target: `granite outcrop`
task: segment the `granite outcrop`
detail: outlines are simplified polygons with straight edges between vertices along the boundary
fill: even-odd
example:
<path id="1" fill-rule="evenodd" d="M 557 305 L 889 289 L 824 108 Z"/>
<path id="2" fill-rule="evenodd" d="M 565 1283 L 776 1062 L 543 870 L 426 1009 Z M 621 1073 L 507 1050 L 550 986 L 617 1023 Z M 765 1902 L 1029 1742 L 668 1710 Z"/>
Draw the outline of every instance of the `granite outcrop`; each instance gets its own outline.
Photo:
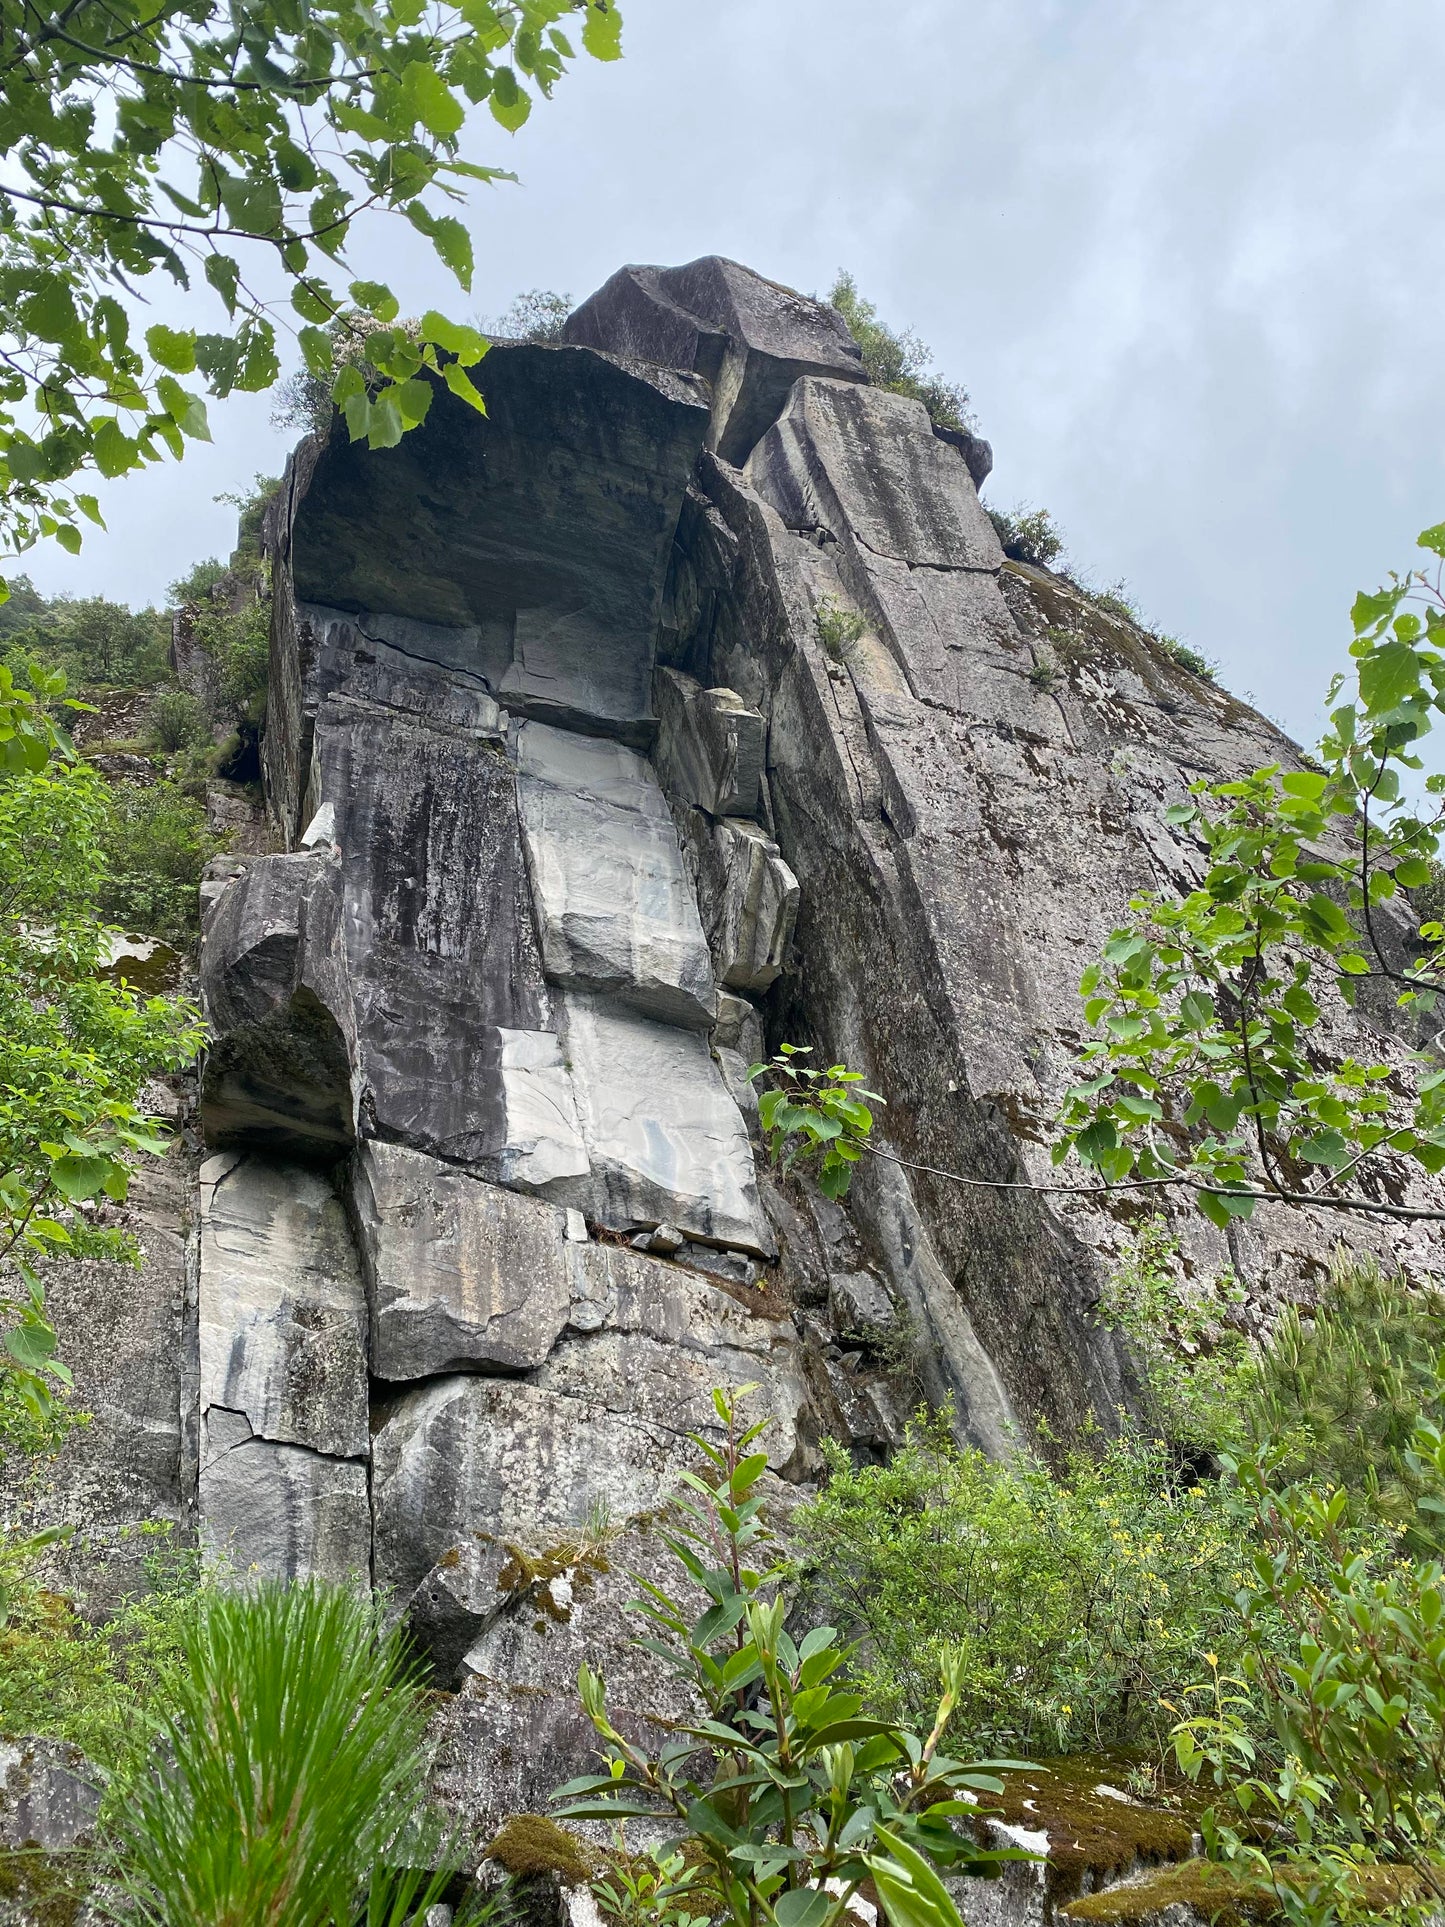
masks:
<path id="1" fill-rule="evenodd" d="M 784 1520 L 833 1435 L 863 1458 L 893 1449 L 919 1384 L 968 1442 L 1005 1455 L 1044 1422 L 1055 1440 L 1114 1423 L 1136 1393 L 1128 1356 L 1093 1312 L 1138 1211 L 1111 1198 L 1047 1192 L 1046 1128 L 1081 1036 L 1075 982 L 1133 893 L 1188 880 L 1196 853 L 1163 814 L 1194 778 L 1300 759 L 1276 728 L 1056 576 L 1005 560 L 978 493 L 988 445 L 935 430 L 921 402 L 875 388 L 833 310 L 712 256 L 683 268 L 626 267 L 579 308 L 557 343 L 496 344 L 485 361 L 486 417 L 438 386 L 426 421 L 393 449 L 369 453 L 337 429 L 298 448 L 267 520 L 274 615 L 263 761 L 274 852 L 218 862 L 205 883 L 200 978 L 211 1032 L 169 1231 L 152 1242 L 119 1387 L 95 1434 L 128 1465 L 122 1512 L 190 1525 L 222 1569 L 379 1586 L 447 1695 L 439 1783 L 478 1832 L 543 1800 L 589 1757 L 573 1684 L 579 1658 L 606 1665 L 619 1712 L 644 1722 L 682 1709 L 620 1614 L 636 1573 L 659 1571 L 666 1513 L 718 1387 L 755 1386 L 774 1515 Z M 748 1067 L 786 1039 L 858 1068 L 887 1103 L 846 1207 L 768 1167 Z M 1265 1211 L 1225 1236 L 1193 1218 L 1177 1226 L 1190 1264 L 1266 1292 L 1296 1289 L 1327 1262 L 1337 1227 Z M 1367 1007 L 1327 1014 L 1327 1048 L 1406 1054 L 1412 1042 Z"/>

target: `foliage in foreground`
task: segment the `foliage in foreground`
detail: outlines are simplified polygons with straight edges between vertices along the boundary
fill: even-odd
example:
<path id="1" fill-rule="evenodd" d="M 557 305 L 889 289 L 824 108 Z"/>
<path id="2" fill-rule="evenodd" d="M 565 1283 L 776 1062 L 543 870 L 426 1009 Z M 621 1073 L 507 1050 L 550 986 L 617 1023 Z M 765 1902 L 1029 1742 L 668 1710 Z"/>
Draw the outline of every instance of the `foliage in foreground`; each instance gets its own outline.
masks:
<path id="1" fill-rule="evenodd" d="M 936 426 L 965 431 L 972 427 L 967 390 L 931 372 L 933 355 L 912 329 L 894 330 L 879 319 L 875 305 L 860 296 L 853 276 L 840 270 L 827 299 L 839 313 L 861 349 L 864 368 L 875 386 L 922 402 Z"/>
<path id="2" fill-rule="evenodd" d="M 583 1706 L 602 1740 L 606 1771 L 573 1781 L 559 1793 L 561 1817 L 613 1820 L 643 1817 L 678 1825 L 691 1841 L 690 1856 L 664 1848 L 654 1878 L 623 1896 L 642 1920 L 723 1917 L 738 1927 L 838 1927 L 863 1881 L 870 1879 L 895 1927 L 962 1927 L 956 1908 L 935 1869 L 988 1874 L 1013 1855 L 984 1850 L 956 1819 L 975 1813 L 977 1796 L 1000 1790 L 989 1769 L 946 1756 L 941 1745 L 965 1682 L 957 1660 L 943 1666 L 943 1694 L 926 1737 L 863 1714 L 862 1697 L 838 1681 L 848 1656 L 832 1626 L 818 1626 L 796 1642 L 784 1627 L 786 1601 L 757 1490 L 767 1455 L 749 1451 L 768 1421 L 740 1431 L 735 1404 L 749 1387 L 734 1395 L 713 1393 L 726 1442 L 718 1447 L 693 1434 L 708 1470 L 686 1475 L 681 1527 L 663 1537 L 693 1595 L 689 1602 L 646 1580 L 637 1605 L 651 1628 L 644 1644 L 685 1683 L 706 1710 L 654 1754 L 628 1740 L 608 1717 L 604 1680 L 584 1664 L 578 1676 Z"/>
<path id="3" fill-rule="evenodd" d="M 341 1586 L 257 1583 L 242 1592 L 212 1594 L 183 1630 L 181 1665 L 160 1718 L 160 1742 L 149 1773 L 136 1783 L 116 1825 L 122 1870 L 143 1917 L 158 1923 L 204 1921 L 218 1927 L 373 1927 L 419 1920 L 448 1886 L 457 1868 L 427 1807 L 426 1695 L 412 1677 L 400 1631 L 384 1632 L 381 1608 L 370 1597 Z"/>
<path id="4" fill-rule="evenodd" d="M 1440 1550 L 1442 1522 L 1418 1506 L 1422 1488 L 1415 1468 L 1414 1433 L 1420 1418 L 1445 1419 L 1436 1364 L 1445 1334 L 1445 1296 L 1432 1287 L 1417 1288 L 1366 1258 L 1338 1251 L 1324 1292 L 1312 1307 L 1284 1306 L 1266 1341 L 1250 1340 L 1235 1321 L 1244 1293 L 1231 1276 L 1186 1288 L 1178 1276 L 1178 1245 L 1161 1219 L 1143 1225 L 1125 1261 L 1105 1286 L 1100 1316 L 1126 1334 L 1144 1370 L 1148 1424 L 1175 1452 L 1200 1465 L 1269 1448 L 1277 1483 L 1305 1478 L 1346 1492 L 1355 1525 L 1377 1522 L 1401 1532 L 1415 1553 Z"/>
<path id="5" fill-rule="evenodd" d="M 1269 1452 L 1227 1462 L 1236 1510 L 1250 1548 L 1247 1576 L 1235 1599 L 1246 1639 L 1240 1676 L 1217 1673 L 1195 1688 L 1174 1736 L 1176 1759 L 1190 1777 L 1214 1783 L 1222 1798 L 1204 1819 L 1208 1851 L 1268 1893 L 1291 1927 L 1333 1927 L 1334 1921 L 1367 1918 L 1419 1922 L 1445 1903 L 1445 1574 L 1437 1561 L 1362 1547 L 1349 1525 L 1345 1490 L 1312 1483 L 1281 1486 Z M 1411 1450 L 1424 1508 L 1445 1511 L 1445 1434 L 1422 1419 Z M 1261 1746 L 1256 1738 L 1259 1713 L 1267 1718 L 1272 1745 Z"/>
<path id="6" fill-rule="evenodd" d="M 293 327 L 308 370 L 328 380 L 334 374 L 327 324 L 356 310 L 382 324 L 334 382 L 352 436 L 390 447 L 427 413 L 435 379 L 477 407 L 481 399 L 467 372 L 486 350 L 480 334 L 429 312 L 415 342 L 390 329 L 399 305 L 385 283 L 347 279 L 345 261 L 354 223 L 376 209 L 404 216 L 466 289 L 474 269 L 471 235 L 448 206 L 469 182 L 512 178 L 462 157 L 460 138 L 470 107 L 483 103 L 503 130 L 515 131 L 577 56 L 563 24 L 579 26 L 583 53 L 604 61 L 620 56 L 620 18 L 613 0 L 472 0 L 462 12 L 426 3 L 365 9 L 330 0 L 299 10 L 272 1 L 74 0 L 60 23 L 21 0 L 0 0 L 0 152 L 6 156 L 0 310 L 5 372 L 0 388 L 0 546 L 17 552 L 50 535 L 78 551 L 82 519 L 101 520 L 83 476 L 116 477 L 209 436 L 205 397 L 270 389 L 279 376 L 277 326 Z M 126 300 L 157 270 L 184 291 L 204 282 L 218 309 L 212 331 L 154 324 L 136 341 Z M 260 290 L 279 269 L 286 306 Z"/>

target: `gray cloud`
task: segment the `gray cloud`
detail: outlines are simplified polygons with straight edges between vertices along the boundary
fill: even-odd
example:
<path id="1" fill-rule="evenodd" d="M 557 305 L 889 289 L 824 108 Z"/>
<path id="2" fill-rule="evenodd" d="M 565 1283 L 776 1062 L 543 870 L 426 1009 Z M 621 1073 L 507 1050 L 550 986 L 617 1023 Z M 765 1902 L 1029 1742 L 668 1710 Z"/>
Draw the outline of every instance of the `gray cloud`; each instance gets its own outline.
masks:
<path id="1" fill-rule="evenodd" d="M 477 309 L 491 312 L 529 285 L 585 293 L 624 259 L 678 261 L 715 249 L 804 288 L 823 289 L 845 263 L 888 318 L 917 326 L 948 373 L 966 382 L 997 453 L 994 499 L 1047 504 L 1099 581 L 1124 577 L 1153 617 L 1220 660 L 1225 677 L 1302 735 L 1316 731 L 1319 692 L 1342 656 L 1351 594 L 1408 558 L 1416 529 L 1445 515 L 1438 247 L 1445 186 L 1445 62 L 1438 10 L 1426 0 L 1278 0 L 1270 7 L 1070 0 L 627 0 L 628 59 L 570 77 L 515 141 L 478 125 L 475 154 L 517 167 L 526 184 L 479 193 Z M 29 566 L 43 586 L 154 597 L 195 555 L 227 546 L 230 515 L 209 496 L 278 465 L 285 449 L 260 402 L 215 409 L 213 447 L 107 494 L 111 530 L 76 560 L 37 551 Z M 410 231 L 393 227 L 369 240 L 362 264 L 390 277 L 408 307 L 468 308 Z"/>

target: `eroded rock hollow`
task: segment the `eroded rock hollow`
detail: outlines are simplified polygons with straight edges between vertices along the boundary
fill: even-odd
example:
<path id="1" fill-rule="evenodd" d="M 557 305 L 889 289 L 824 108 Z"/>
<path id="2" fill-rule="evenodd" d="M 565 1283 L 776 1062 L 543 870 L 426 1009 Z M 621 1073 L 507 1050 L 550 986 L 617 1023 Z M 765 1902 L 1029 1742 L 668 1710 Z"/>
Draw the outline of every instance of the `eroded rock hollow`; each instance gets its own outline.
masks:
<path id="1" fill-rule="evenodd" d="M 835 311 L 713 257 L 681 269 L 625 268 L 573 315 L 559 344 L 497 344 L 485 360 L 486 419 L 439 388 L 424 426 L 384 453 L 317 436 L 297 450 L 269 520 L 275 612 L 263 768 L 279 853 L 220 864 L 208 885 L 201 972 L 210 1025 L 190 1284 L 173 1292 L 179 1423 L 151 1494 L 240 1570 L 369 1578 L 405 1612 L 449 1701 L 444 1774 L 478 1827 L 540 1804 L 588 1755 L 572 1681 L 581 1655 L 608 1671 L 614 1705 L 657 1716 L 671 1701 L 628 1642 L 626 1570 L 656 1566 L 655 1518 L 720 1387 L 751 1383 L 780 1497 L 816 1472 L 825 1433 L 875 1456 L 897 1441 L 909 1398 L 949 1401 L 959 1437 L 1005 1453 L 1042 1418 L 1063 1439 L 1130 1402 L 1127 1361 L 1090 1312 L 1127 1226 L 1089 1200 L 962 1185 L 913 1167 L 1021 1184 L 1048 1171 L 1044 1131 L 1080 1037 L 1076 978 L 1138 888 L 1187 882 L 1195 855 L 1162 822 L 1192 777 L 1298 758 L 1271 725 L 1046 574 L 1006 563 L 978 496 L 988 445 L 935 431 L 921 403 L 873 388 Z M 882 1157 L 865 1163 L 845 1210 L 767 1173 L 745 1066 L 787 1038 L 849 1060 L 883 1096 Z M 1258 1279 L 1321 1263 L 1331 1230 L 1265 1213 L 1226 1243 L 1202 1224 L 1188 1232 L 1192 1262 Z"/>

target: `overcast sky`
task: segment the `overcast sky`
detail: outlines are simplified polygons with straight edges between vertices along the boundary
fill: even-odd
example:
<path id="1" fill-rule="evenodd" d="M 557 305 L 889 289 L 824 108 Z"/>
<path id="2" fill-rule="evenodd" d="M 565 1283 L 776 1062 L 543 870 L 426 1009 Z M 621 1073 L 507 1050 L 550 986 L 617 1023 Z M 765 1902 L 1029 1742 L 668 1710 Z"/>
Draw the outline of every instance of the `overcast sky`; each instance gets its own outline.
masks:
<path id="1" fill-rule="evenodd" d="M 545 286 L 581 298 L 626 260 L 672 264 L 720 251 L 802 290 L 824 292 L 844 265 L 887 320 L 916 328 L 947 375 L 964 383 L 996 455 L 991 500 L 1047 506 L 1068 536 L 1071 557 L 1101 584 L 1123 579 L 1153 620 L 1219 661 L 1224 680 L 1303 737 L 1317 735 L 1324 682 L 1343 658 L 1352 593 L 1410 560 L 1417 530 L 1445 517 L 1442 216 L 1445 212 L 1445 18 L 1436 0 L 926 0 L 623 0 L 627 54 L 621 65 L 578 69 L 515 140 L 478 121 L 472 154 L 516 168 L 524 184 L 479 191 L 472 210 L 479 268 L 473 297 L 461 296 L 408 227 L 374 230 L 356 260 L 393 283 L 406 311 L 497 312 L 520 290 Z M 155 600 L 198 557 L 230 549 L 234 513 L 210 498 L 281 467 L 288 439 L 269 427 L 269 402 L 248 397 L 212 409 L 214 445 L 107 491 L 108 534 L 92 536 L 79 559 L 40 549 L 25 564 L 42 588 Z"/>

